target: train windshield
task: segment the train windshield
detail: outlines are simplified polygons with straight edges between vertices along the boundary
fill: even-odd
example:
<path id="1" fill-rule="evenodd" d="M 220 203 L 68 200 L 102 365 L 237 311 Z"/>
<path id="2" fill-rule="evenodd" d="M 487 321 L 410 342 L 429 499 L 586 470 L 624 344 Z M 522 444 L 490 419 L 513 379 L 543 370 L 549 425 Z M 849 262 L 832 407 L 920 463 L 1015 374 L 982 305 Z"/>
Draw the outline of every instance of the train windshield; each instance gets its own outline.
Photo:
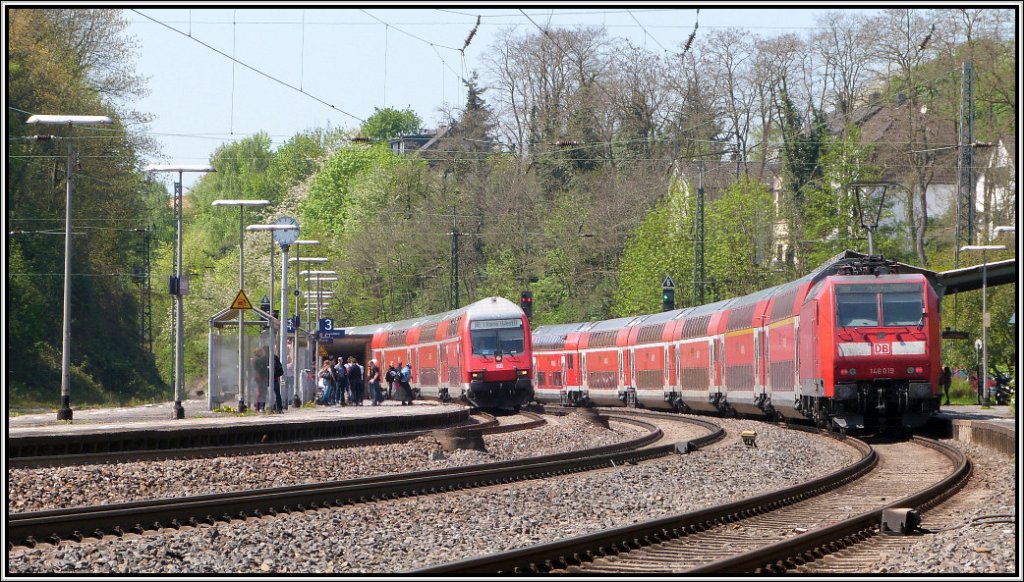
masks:
<path id="1" fill-rule="evenodd" d="M 507 320 L 484 320 L 471 322 L 470 335 L 473 355 L 489 356 L 497 354 L 520 354 L 524 352 L 524 341 L 525 335 L 522 321 L 517 319 Z"/>
<path id="2" fill-rule="evenodd" d="M 923 320 L 923 292 L 921 286 L 914 284 L 894 284 L 836 285 L 837 311 L 837 325 L 844 327 L 856 327 L 922 325 Z"/>

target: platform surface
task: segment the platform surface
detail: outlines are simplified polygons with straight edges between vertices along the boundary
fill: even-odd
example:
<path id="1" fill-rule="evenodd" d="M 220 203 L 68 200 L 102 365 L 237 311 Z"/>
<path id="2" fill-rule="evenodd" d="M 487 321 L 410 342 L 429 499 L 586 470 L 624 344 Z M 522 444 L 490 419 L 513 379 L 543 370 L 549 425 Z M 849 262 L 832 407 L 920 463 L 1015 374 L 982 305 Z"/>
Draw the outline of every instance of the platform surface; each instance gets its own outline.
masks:
<path id="1" fill-rule="evenodd" d="M 406 416 L 449 412 L 465 409 L 463 405 L 442 403 L 426 400 L 417 400 L 410 406 L 403 406 L 397 401 L 386 401 L 378 406 L 371 406 L 368 401 L 362 406 L 344 406 L 290 407 L 280 414 L 261 413 L 241 414 L 209 411 L 206 400 L 189 400 L 181 403 L 186 415 L 183 419 L 174 419 L 173 402 L 127 407 L 73 409 L 73 419 L 69 422 L 56 420 L 56 411 L 11 415 L 6 420 L 7 437 L 13 437 L 64 434 L 68 435 L 138 429 L 166 430 L 233 425 L 275 425 L 330 420 L 359 419 L 388 416 Z"/>

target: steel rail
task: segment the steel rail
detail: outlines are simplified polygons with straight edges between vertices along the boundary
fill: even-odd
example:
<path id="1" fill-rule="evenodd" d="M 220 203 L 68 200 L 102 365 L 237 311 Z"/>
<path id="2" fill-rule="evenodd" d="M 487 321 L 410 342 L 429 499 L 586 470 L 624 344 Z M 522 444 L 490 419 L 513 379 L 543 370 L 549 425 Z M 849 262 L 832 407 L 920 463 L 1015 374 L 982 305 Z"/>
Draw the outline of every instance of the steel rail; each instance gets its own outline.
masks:
<path id="1" fill-rule="evenodd" d="M 181 498 L 160 499 L 99 506 L 9 514 L 5 530 L 10 548 L 15 544 L 31 546 L 40 541 L 56 542 L 62 539 L 79 539 L 87 535 L 100 537 L 109 533 L 120 535 L 127 531 L 139 532 L 166 526 L 196 525 L 282 512 L 297 511 L 497 484 L 595 469 L 628 462 L 637 462 L 679 450 L 679 443 L 650 448 L 646 446 L 662 438 L 662 431 L 655 426 L 633 419 L 610 417 L 614 420 L 648 428 L 648 434 L 623 442 L 594 448 L 582 459 L 578 451 L 469 467 L 433 470 L 332 482 L 291 486 Z"/>
<path id="2" fill-rule="evenodd" d="M 755 551 L 722 559 L 687 571 L 688 574 L 725 573 L 783 573 L 788 569 L 820 558 L 880 534 L 880 519 L 883 510 L 893 508 L 911 508 L 922 511 L 941 503 L 965 485 L 972 471 L 972 463 L 959 449 L 932 439 L 914 436 L 914 442 L 942 452 L 952 460 L 955 468 L 948 476 L 935 484 L 916 493 L 893 502 L 879 509 L 874 509 L 826 527 L 810 531 L 790 539 L 761 548 Z"/>
<path id="3" fill-rule="evenodd" d="M 842 439 L 859 450 L 863 456 L 857 462 L 823 477 L 777 491 L 708 508 L 562 540 L 415 570 L 416 574 L 457 573 L 541 573 L 601 557 L 665 541 L 776 509 L 827 492 L 860 478 L 874 468 L 878 459 L 875 450 L 862 441 L 850 438 Z M 819 432 L 811 429 L 796 428 L 810 432 Z"/>

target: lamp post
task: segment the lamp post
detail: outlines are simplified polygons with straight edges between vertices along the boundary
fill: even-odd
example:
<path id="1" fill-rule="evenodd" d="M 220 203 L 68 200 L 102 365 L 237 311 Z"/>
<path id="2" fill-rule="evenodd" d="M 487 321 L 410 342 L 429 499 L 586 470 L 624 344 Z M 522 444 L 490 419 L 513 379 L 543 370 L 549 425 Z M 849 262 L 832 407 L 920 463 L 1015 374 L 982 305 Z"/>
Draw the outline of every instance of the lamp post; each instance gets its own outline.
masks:
<path id="1" fill-rule="evenodd" d="M 267 200 L 230 200 L 222 199 L 211 202 L 215 206 L 238 206 L 240 219 L 239 224 L 240 243 L 239 280 L 239 290 L 244 292 L 244 208 L 248 206 L 253 207 L 266 206 L 271 203 Z M 244 340 L 244 310 L 239 309 L 238 373 L 238 385 L 239 393 L 238 412 L 244 412 L 246 408 L 244 400 L 245 389 Z"/>
<path id="2" fill-rule="evenodd" d="M 989 315 L 987 311 L 987 265 L 985 253 L 988 251 L 995 251 L 1006 250 L 1005 245 L 967 245 L 960 248 L 960 252 L 971 251 L 982 251 L 982 296 L 983 300 L 982 311 L 982 367 L 979 381 L 982 382 L 985 406 L 990 406 L 990 396 L 987 381 L 987 331 L 990 321 Z"/>
<path id="3" fill-rule="evenodd" d="M 330 270 L 322 270 L 314 271 L 306 270 L 301 273 L 307 278 L 307 282 L 316 281 L 317 285 L 317 310 L 316 308 L 318 326 L 321 315 L 321 310 L 322 290 L 321 283 L 325 281 L 332 282 L 338 280 L 336 276 L 336 271 Z M 321 362 L 319 339 L 319 335 L 317 332 L 317 339 L 315 343 L 316 357 L 316 372 L 318 375 Z"/>
<path id="4" fill-rule="evenodd" d="M 67 143 L 66 176 L 65 260 L 64 269 L 62 351 L 61 402 L 57 415 L 58 420 L 73 420 L 73 412 L 70 406 L 70 383 L 71 315 L 70 311 L 71 239 L 73 176 L 72 168 L 73 152 L 72 131 L 74 125 L 112 125 L 111 117 L 104 116 L 45 115 L 31 115 L 26 124 L 53 125 L 65 125 L 68 129 L 68 135 L 64 138 Z"/>
<path id="5" fill-rule="evenodd" d="M 292 351 L 293 383 L 293 398 L 292 405 L 296 407 L 300 407 L 302 402 L 299 378 L 298 351 L 299 320 L 300 304 L 300 269 L 296 268 L 295 287 L 293 292 L 295 299 L 295 308 L 294 315 L 296 321 L 294 327 Z M 321 241 L 313 240 L 296 240 L 292 244 L 296 246 L 296 256 L 288 260 L 296 263 L 296 267 L 300 266 L 302 260 L 300 254 L 301 247 L 305 245 L 319 245 Z M 326 262 L 327 258 L 312 258 L 309 262 Z"/>
<path id="6" fill-rule="evenodd" d="M 293 217 L 281 217 L 275 224 L 269 225 L 264 224 L 247 226 L 247 231 L 271 231 L 273 235 L 271 240 L 270 257 L 270 314 L 273 315 L 274 275 L 274 267 L 273 262 L 275 241 L 281 246 L 283 256 L 282 267 L 281 309 L 278 321 L 280 327 L 287 318 L 287 301 L 286 296 L 288 251 L 290 243 L 295 241 L 299 234 L 298 224 Z M 268 348 L 269 352 L 268 361 L 269 370 L 268 375 L 269 384 L 268 391 L 273 388 L 275 367 L 274 356 L 274 327 L 272 322 L 268 322 L 269 335 L 268 340 Z M 280 343 L 279 354 L 284 355 L 285 347 L 285 336 L 284 329 L 279 329 L 278 335 Z"/>
<path id="7" fill-rule="evenodd" d="M 182 404 L 184 389 L 183 336 L 184 332 L 183 295 L 181 286 L 182 274 L 183 230 L 183 172 L 189 172 L 208 173 L 217 171 L 212 167 L 207 165 L 149 165 L 144 170 L 149 173 L 162 172 L 178 172 L 179 179 L 175 186 L 175 198 L 177 229 L 176 248 L 176 259 L 170 289 L 175 298 L 174 304 L 175 314 L 175 367 L 174 390 L 174 419 L 184 419 L 184 410 Z"/>

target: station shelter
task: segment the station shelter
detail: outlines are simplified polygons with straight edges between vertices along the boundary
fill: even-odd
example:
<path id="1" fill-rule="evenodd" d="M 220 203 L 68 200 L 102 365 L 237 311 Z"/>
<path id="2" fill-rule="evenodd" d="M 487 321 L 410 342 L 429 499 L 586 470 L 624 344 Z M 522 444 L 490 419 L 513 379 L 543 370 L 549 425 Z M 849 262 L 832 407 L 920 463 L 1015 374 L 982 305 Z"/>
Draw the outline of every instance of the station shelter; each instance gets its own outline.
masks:
<path id="1" fill-rule="evenodd" d="M 245 367 L 244 386 L 241 398 L 247 407 L 253 407 L 257 394 L 257 387 L 254 382 L 255 374 L 252 366 L 253 350 L 259 347 L 269 350 L 270 326 L 279 331 L 279 320 L 272 315 L 254 306 L 250 309 L 226 308 L 210 318 L 208 340 L 208 404 L 210 411 L 223 406 L 236 408 L 240 397 L 238 384 L 239 344 L 238 338 L 240 317 L 244 316 L 242 323 L 245 330 L 242 342 L 242 361 Z M 309 402 L 315 392 L 312 369 L 315 355 L 314 347 L 307 333 L 300 328 L 297 335 L 298 343 L 299 394 L 301 403 Z M 280 339 L 275 332 L 273 351 L 280 359 L 286 370 L 286 374 L 281 383 L 281 396 L 286 407 L 292 404 L 295 388 L 287 373 L 286 364 L 291 353 L 295 334 L 290 332 L 286 341 L 288 353 L 282 357 L 279 353 Z M 267 394 L 265 402 L 272 403 L 272 391 Z"/>

